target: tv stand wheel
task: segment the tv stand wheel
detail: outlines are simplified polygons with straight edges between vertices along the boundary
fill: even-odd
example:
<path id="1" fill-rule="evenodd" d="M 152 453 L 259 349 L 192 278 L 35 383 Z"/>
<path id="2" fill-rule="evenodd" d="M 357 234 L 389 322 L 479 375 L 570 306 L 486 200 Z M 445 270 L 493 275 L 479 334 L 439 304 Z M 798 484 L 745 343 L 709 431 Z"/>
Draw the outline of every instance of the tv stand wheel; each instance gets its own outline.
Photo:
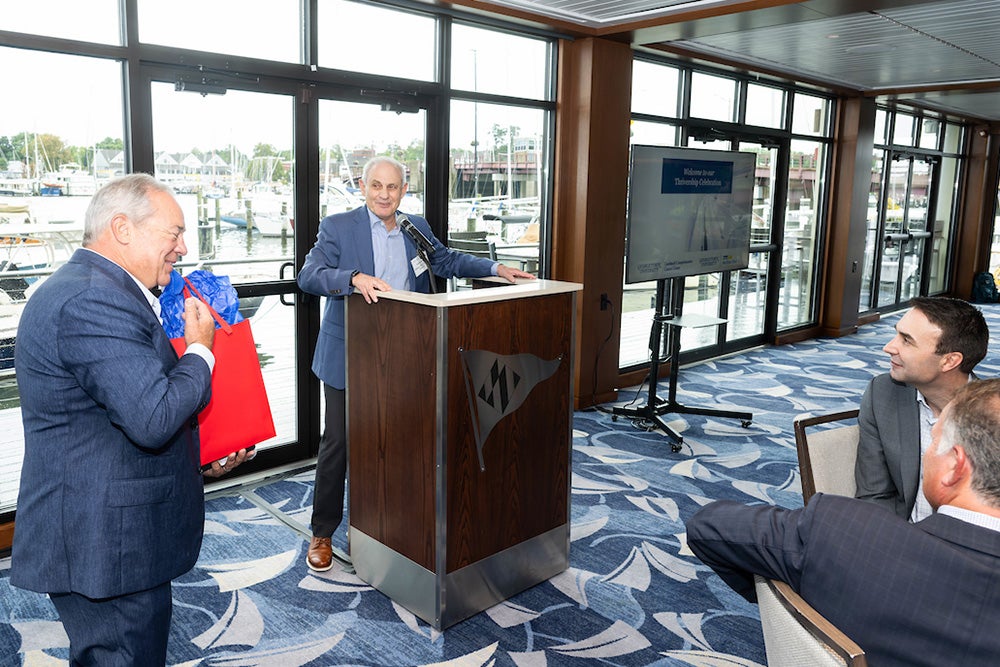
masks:
<path id="1" fill-rule="evenodd" d="M 744 428 L 748 428 L 751 426 L 752 422 L 751 420 L 745 420 L 741 421 L 741 426 Z"/>
<path id="2" fill-rule="evenodd" d="M 613 422 L 617 422 L 618 420 L 618 416 L 617 414 L 613 414 L 612 413 L 611 418 Z"/>
<path id="3" fill-rule="evenodd" d="M 678 443 L 671 443 L 670 447 L 672 452 L 675 453 L 680 452 L 682 449 L 682 445 Z"/>

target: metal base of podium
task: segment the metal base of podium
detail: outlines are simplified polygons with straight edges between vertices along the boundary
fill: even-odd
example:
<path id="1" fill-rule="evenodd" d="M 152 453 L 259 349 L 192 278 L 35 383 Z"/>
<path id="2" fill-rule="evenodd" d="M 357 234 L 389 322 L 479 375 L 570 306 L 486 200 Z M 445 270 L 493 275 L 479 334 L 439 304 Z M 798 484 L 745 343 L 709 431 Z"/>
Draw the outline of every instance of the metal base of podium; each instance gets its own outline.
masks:
<path id="1" fill-rule="evenodd" d="M 569 525 L 565 524 L 451 573 L 432 572 L 352 526 L 350 530 L 351 556 L 357 575 L 364 581 L 439 630 L 443 629 L 480 612 L 567 569 L 569 565 Z"/>

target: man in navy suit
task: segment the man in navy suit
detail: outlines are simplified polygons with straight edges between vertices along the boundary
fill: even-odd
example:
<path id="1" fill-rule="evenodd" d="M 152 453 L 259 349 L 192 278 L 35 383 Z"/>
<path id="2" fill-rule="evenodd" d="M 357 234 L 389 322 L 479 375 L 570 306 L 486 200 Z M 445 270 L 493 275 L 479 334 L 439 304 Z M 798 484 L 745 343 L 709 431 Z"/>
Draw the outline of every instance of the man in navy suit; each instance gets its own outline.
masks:
<path id="1" fill-rule="evenodd" d="M 931 441 L 931 429 L 944 407 L 961 387 L 974 378 L 973 369 L 986 355 L 989 336 L 988 325 L 979 309 L 965 301 L 944 297 L 920 297 L 913 300 L 913 307 L 896 324 L 896 336 L 882 348 L 890 357 L 890 372 L 874 377 L 862 398 L 858 420 L 860 431 L 858 454 L 855 467 L 856 497 L 880 504 L 901 517 L 917 522 L 933 512 L 920 490 L 921 458 Z"/>
<path id="2" fill-rule="evenodd" d="M 499 276 L 511 282 L 518 278 L 533 279 L 533 275 L 492 261 L 448 249 L 435 237 L 425 219 L 414 215 L 405 217 L 434 249 L 428 255 L 429 268 L 419 256 L 417 245 L 410 233 L 403 233 L 404 218 L 397 210 L 407 190 L 403 165 L 390 157 L 376 157 L 366 163 L 360 183 L 367 206 L 325 218 L 321 223 L 316 243 L 307 256 L 296 281 L 304 292 L 327 297 L 319 336 L 311 369 L 324 384 L 325 404 L 325 424 L 318 451 L 312 519 L 312 537 L 307 556 L 307 565 L 314 570 L 325 571 L 332 567 L 332 535 L 342 520 L 347 463 L 345 372 L 344 298 L 358 291 L 368 303 L 378 302 L 378 294 L 392 289 L 429 292 L 433 274 L 445 278 Z"/>
<path id="3" fill-rule="evenodd" d="M 204 304 L 193 298 L 185 303 L 185 355 L 176 357 L 158 315 L 159 302 L 150 289 L 168 284 L 173 266 L 185 252 L 183 214 L 169 188 L 143 173 L 112 180 L 93 197 L 85 216 L 83 248 L 39 286 L 27 302 L 19 325 L 15 355 L 25 442 L 12 555 L 11 582 L 18 587 L 49 594 L 70 640 L 70 665 L 165 665 L 172 607 L 170 581 L 190 569 L 199 555 L 204 521 L 204 499 L 196 416 L 209 400 L 215 322 Z M 204 474 L 217 477 L 247 459 L 242 449 Z"/>
<path id="4" fill-rule="evenodd" d="M 687 524 L 687 541 L 692 551 L 738 593 L 755 602 L 753 574 L 786 582 L 820 613 L 864 649 L 870 664 L 881 666 L 996 665 L 1000 650 L 1000 495 L 1000 379 L 971 382 L 961 388 L 933 426 L 933 441 L 923 459 L 923 491 L 935 512 L 915 525 L 875 504 L 851 498 L 821 494 L 814 495 L 806 507 L 793 511 L 766 505 L 748 506 L 726 501 L 715 502 L 699 510 Z"/>

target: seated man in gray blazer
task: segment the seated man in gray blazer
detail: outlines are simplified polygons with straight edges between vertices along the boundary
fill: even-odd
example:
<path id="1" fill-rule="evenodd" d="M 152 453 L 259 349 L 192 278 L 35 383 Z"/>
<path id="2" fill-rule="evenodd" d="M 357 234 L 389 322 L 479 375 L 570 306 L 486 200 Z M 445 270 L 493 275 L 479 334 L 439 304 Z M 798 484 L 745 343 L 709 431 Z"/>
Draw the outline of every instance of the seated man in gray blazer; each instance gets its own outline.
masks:
<path id="1" fill-rule="evenodd" d="M 1000 650 L 1000 585 L 996 584 L 1000 567 L 1000 414 L 1000 379 L 970 382 L 961 389 L 933 426 L 933 441 L 923 460 L 923 490 L 935 513 L 914 525 L 870 502 L 819 493 L 804 508 L 789 510 L 768 505 L 750 506 L 723 500 L 701 508 L 687 523 L 687 542 L 692 551 L 742 597 L 756 601 L 753 574 L 786 582 L 815 609 L 863 648 L 870 664 L 885 667 L 959 665 L 966 667 L 996 665 Z"/>
<path id="2" fill-rule="evenodd" d="M 982 313 L 974 306 L 962 300 L 942 297 L 921 297 L 912 300 L 912 309 L 896 324 L 896 335 L 883 349 L 890 357 L 890 371 L 874 378 L 862 397 L 859 416 L 860 438 L 855 471 L 856 497 L 878 503 L 903 518 L 918 521 L 931 514 L 931 507 L 920 492 L 921 456 L 931 442 L 931 429 L 944 407 L 971 378 L 973 369 L 986 355 L 989 331 Z"/>

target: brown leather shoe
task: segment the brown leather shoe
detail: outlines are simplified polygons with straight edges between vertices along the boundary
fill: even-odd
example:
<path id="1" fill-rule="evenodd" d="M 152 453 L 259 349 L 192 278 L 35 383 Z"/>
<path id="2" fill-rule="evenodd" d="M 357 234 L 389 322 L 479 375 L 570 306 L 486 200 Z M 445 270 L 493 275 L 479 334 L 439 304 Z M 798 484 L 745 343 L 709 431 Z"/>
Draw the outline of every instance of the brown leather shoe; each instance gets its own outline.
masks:
<path id="1" fill-rule="evenodd" d="M 309 568 L 315 571 L 328 571 L 332 566 L 332 546 L 330 537 L 325 538 L 313 536 L 310 543 L 307 556 L 307 564 Z"/>

